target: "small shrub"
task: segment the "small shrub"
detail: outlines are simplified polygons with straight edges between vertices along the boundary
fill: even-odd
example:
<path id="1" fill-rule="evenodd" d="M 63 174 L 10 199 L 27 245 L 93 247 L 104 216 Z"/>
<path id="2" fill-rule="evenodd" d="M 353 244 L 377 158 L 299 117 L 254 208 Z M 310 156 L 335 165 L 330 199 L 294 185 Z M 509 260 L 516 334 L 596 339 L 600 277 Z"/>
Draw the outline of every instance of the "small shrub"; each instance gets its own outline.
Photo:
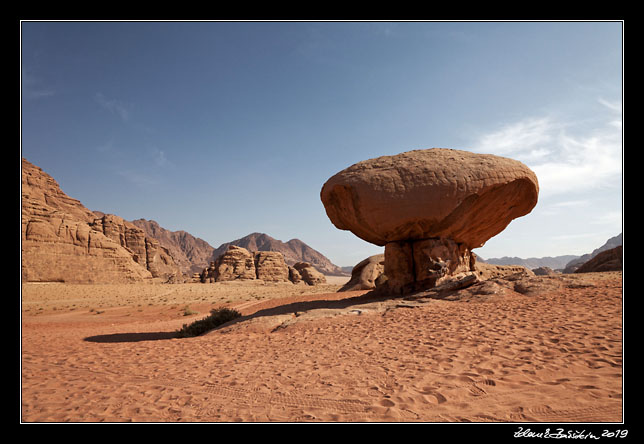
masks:
<path id="1" fill-rule="evenodd" d="M 185 323 L 182 328 L 176 332 L 176 338 L 182 338 L 197 336 L 205 332 L 213 329 L 229 321 L 241 316 L 241 313 L 233 309 L 225 308 L 212 309 L 209 316 L 203 319 L 196 321 L 189 325 Z"/>
<path id="2" fill-rule="evenodd" d="M 197 314 L 199 313 L 193 310 L 187 306 L 184 309 L 183 317 L 184 316 L 188 316 Z"/>

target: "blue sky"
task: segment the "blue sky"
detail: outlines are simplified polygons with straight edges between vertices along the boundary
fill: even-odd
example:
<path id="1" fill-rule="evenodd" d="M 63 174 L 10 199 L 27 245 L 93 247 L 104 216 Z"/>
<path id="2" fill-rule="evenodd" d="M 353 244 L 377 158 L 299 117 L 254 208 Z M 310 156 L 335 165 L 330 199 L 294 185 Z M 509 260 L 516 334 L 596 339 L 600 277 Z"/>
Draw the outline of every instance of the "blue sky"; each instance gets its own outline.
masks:
<path id="1" fill-rule="evenodd" d="M 324 182 L 335 173 L 360 160 L 421 148 L 444 147 L 496 154 L 521 160 L 536 172 L 540 182 L 540 202 L 530 214 L 512 222 L 506 230 L 475 251 L 485 258 L 505 256 L 536 257 L 588 253 L 622 231 L 622 56 L 622 22 L 23 22 L 21 28 L 22 155 L 54 177 L 64 191 L 91 209 L 119 215 L 126 219 L 151 218 L 169 230 L 185 230 L 215 246 L 253 232 L 263 232 L 284 241 L 297 237 L 344 267 L 383 250 L 333 226 L 326 215 L 318 194 Z"/>

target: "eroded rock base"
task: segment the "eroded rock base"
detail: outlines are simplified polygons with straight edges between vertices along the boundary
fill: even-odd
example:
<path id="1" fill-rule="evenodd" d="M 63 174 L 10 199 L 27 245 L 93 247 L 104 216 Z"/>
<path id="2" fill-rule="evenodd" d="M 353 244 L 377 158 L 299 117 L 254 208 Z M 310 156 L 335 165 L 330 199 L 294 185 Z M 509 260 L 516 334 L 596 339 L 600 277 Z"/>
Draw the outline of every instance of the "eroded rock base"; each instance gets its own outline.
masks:
<path id="1" fill-rule="evenodd" d="M 456 279 L 460 279 L 475 271 L 475 257 L 466 245 L 457 243 L 451 239 L 431 238 L 421 240 L 392 242 L 385 244 L 384 273 L 387 277 L 386 288 L 389 293 L 403 295 L 420 290 L 429 289 Z"/>

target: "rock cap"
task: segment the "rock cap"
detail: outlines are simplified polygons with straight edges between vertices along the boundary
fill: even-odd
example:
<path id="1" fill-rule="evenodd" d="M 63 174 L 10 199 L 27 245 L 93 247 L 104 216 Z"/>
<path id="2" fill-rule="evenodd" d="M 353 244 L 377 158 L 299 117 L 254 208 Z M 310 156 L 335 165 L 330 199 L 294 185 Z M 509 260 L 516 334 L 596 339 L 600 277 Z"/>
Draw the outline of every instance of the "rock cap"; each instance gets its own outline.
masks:
<path id="1" fill-rule="evenodd" d="M 322 187 L 321 196 L 327 215 L 337 228 L 350 231 L 365 241 L 382 246 L 392 242 L 433 238 L 449 238 L 470 248 L 480 247 L 489 239 L 504 230 L 513 219 L 528 214 L 537 203 L 539 186 L 536 175 L 526 166 L 518 161 L 494 155 L 442 148 L 434 148 L 405 152 L 397 155 L 380 157 L 359 162 L 332 176 Z"/>

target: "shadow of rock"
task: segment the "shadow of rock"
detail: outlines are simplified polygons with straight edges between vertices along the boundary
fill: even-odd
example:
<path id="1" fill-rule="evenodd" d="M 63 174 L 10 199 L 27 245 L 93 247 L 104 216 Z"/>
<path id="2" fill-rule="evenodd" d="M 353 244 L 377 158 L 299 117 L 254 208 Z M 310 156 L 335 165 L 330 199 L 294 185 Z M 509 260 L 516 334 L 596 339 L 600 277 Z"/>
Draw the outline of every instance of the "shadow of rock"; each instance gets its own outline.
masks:
<path id="1" fill-rule="evenodd" d="M 359 296 L 336 300 L 321 299 L 321 300 L 295 302 L 260 310 L 252 314 L 238 318 L 234 321 L 241 321 L 249 318 L 265 316 L 271 316 L 303 312 L 319 309 L 345 309 L 352 306 L 377 302 L 381 302 L 392 298 L 392 296 L 384 295 L 379 295 L 372 291 Z"/>
<path id="2" fill-rule="evenodd" d="M 146 332 L 144 333 L 122 333 L 92 336 L 84 338 L 84 341 L 88 342 L 103 343 L 113 343 L 132 342 L 151 341 L 172 339 L 176 338 L 176 332 Z"/>

